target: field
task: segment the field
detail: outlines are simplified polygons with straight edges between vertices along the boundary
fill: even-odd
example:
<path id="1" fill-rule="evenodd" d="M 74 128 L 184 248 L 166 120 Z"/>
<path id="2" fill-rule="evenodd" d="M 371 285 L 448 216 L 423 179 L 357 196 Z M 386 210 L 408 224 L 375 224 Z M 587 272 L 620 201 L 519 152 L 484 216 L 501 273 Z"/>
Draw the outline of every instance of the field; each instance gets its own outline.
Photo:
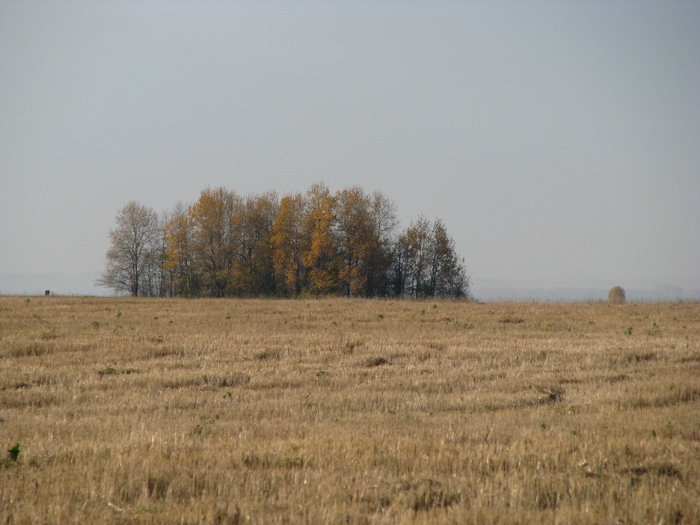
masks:
<path id="1" fill-rule="evenodd" d="M 27 523 L 700 523 L 700 304 L 603 304 L 485 303 L 328 299 L 270 300 L 197 300 L 112 298 L 0 297 L 0 523 Z"/>

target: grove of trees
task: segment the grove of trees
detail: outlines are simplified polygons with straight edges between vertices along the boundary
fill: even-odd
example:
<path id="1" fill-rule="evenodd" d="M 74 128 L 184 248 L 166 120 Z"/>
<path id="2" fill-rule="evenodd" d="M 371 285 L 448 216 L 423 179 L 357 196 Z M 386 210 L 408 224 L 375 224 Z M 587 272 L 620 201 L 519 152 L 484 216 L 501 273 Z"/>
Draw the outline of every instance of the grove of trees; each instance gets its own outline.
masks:
<path id="1" fill-rule="evenodd" d="M 276 192 L 241 196 L 222 187 L 203 189 L 198 200 L 188 206 L 179 204 L 170 212 L 161 215 L 136 201 L 130 202 L 117 213 L 115 229 L 110 230 L 110 247 L 106 255 L 106 269 L 97 283 L 118 292 L 138 296 L 226 297 L 277 296 L 291 297 L 303 294 L 369 297 L 437 297 L 470 298 L 470 283 L 463 261 L 456 252 L 454 243 L 441 220 L 430 221 L 422 216 L 398 233 L 394 204 L 380 192 L 369 194 L 356 185 L 333 193 L 323 184 L 317 182 L 305 193 L 286 194 L 280 199 Z"/>

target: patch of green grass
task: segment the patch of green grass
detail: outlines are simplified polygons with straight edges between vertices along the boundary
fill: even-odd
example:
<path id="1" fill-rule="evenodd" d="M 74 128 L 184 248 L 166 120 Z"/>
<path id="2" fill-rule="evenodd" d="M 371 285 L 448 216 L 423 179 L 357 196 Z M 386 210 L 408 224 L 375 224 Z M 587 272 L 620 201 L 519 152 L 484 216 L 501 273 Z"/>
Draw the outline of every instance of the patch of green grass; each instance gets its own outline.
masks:
<path id="1" fill-rule="evenodd" d="M 18 442 L 11 447 L 7 450 L 7 456 L 0 464 L 4 466 L 8 466 L 19 461 L 20 451 L 20 443 Z"/>
<path id="2" fill-rule="evenodd" d="M 98 371 L 98 374 L 101 378 L 105 375 L 111 375 L 116 374 L 116 370 L 113 366 L 109 365 L 104 369 Z"/>

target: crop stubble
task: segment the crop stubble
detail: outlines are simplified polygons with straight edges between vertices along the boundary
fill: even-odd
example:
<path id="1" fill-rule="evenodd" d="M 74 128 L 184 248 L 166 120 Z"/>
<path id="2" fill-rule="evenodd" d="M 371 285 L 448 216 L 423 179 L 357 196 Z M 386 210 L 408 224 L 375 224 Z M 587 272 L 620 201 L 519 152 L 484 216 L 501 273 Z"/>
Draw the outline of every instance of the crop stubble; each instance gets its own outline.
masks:
<path id="1" fill-rule="evenodd" d="M 0 297 L 0 454 L 0 520 L 4 522 L 268 523 L 285 522 L 414 523 L 455 522 L 699 523 L 700 514 L 700 304 L 626 304 L 473 303 L 441 301 L 318 299 L 280 300 L 200 300 L 116 298 Z M 12 460 L 9 449 L 19 442 L 20 455 Z"/>

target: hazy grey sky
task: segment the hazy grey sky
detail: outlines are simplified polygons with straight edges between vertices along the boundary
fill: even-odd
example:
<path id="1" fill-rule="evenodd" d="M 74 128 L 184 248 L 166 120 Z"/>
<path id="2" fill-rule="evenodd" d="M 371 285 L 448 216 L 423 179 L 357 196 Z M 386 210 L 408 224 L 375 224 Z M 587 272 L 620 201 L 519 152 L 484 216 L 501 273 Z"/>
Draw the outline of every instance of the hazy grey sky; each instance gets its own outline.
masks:
<path id="1" fill-rule="evenodd" d="M 333 190 L 357 184 L 369 191 L 380 190 L 395 201 L 403 227 L 420 214 L 443 218 L 476 284 L 488 279 L 559 286 L 590 282 L 613 285 L 648 281 L 700 288 L 700 2 L 694 1 L 327 1 L 308 2 L 160 1 L 1 1 L 0 6 L 0 273 L 100 273 L 103 269 L 109 234 L 117 211 L 133 198 L 160 211 L 197 199 L 202 188 L 222 185 L 243 194 L 273 189 L 279 192 L 304 191 L 314 182 L 323 181 Z"/>

